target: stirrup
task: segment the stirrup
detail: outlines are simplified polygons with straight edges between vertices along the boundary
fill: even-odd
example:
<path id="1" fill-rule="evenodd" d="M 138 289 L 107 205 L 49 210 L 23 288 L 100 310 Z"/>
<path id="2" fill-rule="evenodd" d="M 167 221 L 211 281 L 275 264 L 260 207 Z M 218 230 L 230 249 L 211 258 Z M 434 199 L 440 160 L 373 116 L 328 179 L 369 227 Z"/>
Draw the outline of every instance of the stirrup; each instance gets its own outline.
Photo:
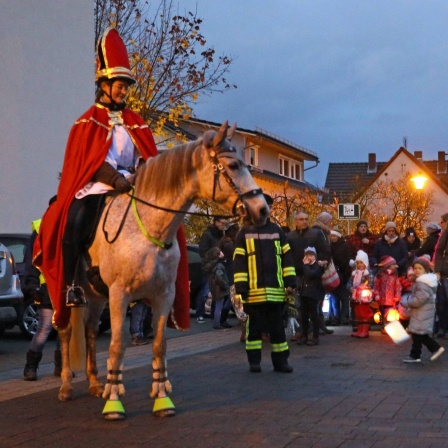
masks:
<path id="1" fill-rule="evenodd" d="M 74 282 L 73 282 L 71 286 L 67 291 L 66 298 L 66 306 L 71 307 L 83 307 L 87 305 L 87 302 L 83 288 L 79 286 L 76 286 Z"/>

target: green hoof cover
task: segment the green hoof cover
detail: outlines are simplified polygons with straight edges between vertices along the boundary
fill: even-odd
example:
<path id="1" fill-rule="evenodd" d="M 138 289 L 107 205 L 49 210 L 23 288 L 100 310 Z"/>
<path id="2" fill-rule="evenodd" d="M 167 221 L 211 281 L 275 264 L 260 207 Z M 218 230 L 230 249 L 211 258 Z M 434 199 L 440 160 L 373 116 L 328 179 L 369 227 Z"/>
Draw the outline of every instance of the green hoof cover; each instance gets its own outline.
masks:
<path id="1" fill-rule="evenodd" d="M 153 413 L 156 413 L 160 411 L 168 410 L 172 410 L 176 409 L 172 401 L 169 397 L 163 397 L 159 398 L 156 398 L 154 404 Z"/>
<path id="2" fill-rule="evenodd" d="M 105 405 L 104 410 L 103 408 L 102 414 L 107 414 L 114 413 L 125 414 L 125 411 L 121 401 L 117 400 L 108 400 Z"/>

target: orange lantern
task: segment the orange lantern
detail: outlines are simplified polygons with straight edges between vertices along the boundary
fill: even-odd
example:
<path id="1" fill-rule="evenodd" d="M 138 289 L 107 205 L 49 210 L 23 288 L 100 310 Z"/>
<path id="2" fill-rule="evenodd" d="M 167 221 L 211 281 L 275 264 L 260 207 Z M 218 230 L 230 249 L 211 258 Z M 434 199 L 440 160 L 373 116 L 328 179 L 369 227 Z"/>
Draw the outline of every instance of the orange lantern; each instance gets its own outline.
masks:
<path id="1" fill-rule="evenodd" d="M 389 322 L 398 321 L 400 317 L 398 310 L 394 308 L 392 308 L 388 310 L 386 317 L 387 322 Z"/>
<path id="2" fill-rule="evenodd" d="M 381 321 L 382 320 L 381 313 L 382 312 L 378 311 L 374 314 L 373 318 L 375 323 L 379 324 Z"/>

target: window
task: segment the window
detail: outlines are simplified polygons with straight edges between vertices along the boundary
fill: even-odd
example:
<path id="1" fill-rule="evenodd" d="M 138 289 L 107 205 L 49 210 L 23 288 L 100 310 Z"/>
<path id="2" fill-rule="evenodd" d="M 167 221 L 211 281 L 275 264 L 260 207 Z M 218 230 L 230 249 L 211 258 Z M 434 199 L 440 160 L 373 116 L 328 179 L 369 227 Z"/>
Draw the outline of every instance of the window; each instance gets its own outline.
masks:
<path id="1" fill-rule="evenodd" d="M 303 163 L 295 161 L 295 160 L 287 158 L 283 156 L 279 156 L 279 174 L 286 177 L 297 180 L 302 181 L 303 179 Z"/>
<path id="2" fill-rule="evenodd" d="M 247 164 L 253 166 L 258 166 L 258 146 L 250 146 L 247 151 L 246 160 Z"/>

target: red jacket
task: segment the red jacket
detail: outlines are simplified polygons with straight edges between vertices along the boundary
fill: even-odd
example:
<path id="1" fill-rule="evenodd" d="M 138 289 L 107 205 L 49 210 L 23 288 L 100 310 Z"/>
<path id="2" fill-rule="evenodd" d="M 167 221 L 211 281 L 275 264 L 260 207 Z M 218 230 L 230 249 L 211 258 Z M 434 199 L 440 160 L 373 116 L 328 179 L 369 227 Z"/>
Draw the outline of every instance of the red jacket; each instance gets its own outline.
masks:
<path id="1" fill-rule="evenodd" d="M 72 128 L 68 139 L 60 182 L 57 195 L 57 199 L 47 210 L 43 216 L 39 234 L 34 245 L 33 262 L 42 272 L 46 280 L 54 310 L 53 322 L 56 328 L 66 328 L 70 318 L 70 310 L 65 304 L 65 291 L 62 249 L 62 240 L 66 226 L 68 211 L 76 193 L 89 182 L 105 160 L 112 142 L 112 125 L 107 109 L 99 104 L 95 104 L 83 115 L 77 120 Z M 134 144 L 145 160 L 157 154 L 157 149 L 150 129 L 141 117 L 126 107 L 118 114 L 122 119 L 123 124 L 129 133 Z M 180 280 L 183 287 L 176 290 L 184 289 L 181 308 L 187 308 L 189 313 L 188 263 L 186 257 L 185 237 L 183 245 L 179 240 L 181 248 L 181 260 L 179 268 L 183 267 L 187 275 L 183 274 Z M 175 318 L 181 328 L 189 328 L 189 316 L 184 309 L 180 315 Z"/>

